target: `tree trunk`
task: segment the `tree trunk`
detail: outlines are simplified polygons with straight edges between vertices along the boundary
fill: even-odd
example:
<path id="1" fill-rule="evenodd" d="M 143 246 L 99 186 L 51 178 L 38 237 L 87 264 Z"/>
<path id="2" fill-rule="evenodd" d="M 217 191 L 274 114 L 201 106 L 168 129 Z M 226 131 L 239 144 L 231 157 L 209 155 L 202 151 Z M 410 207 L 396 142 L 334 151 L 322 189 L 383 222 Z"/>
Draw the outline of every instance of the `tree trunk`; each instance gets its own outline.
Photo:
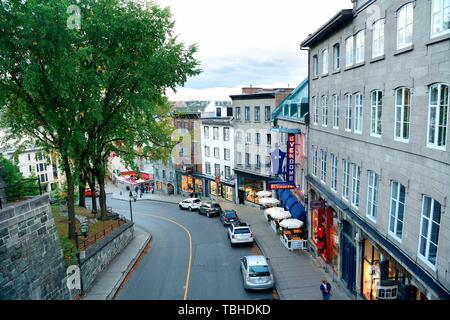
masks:
<path id="1" fill-rule="evenodd" d="M 68 215 L 68 236 L 70 240 L 75 240 L 76 225 L 74 199 L 74 187 L 72 174 L 70 166 L 68 156 L 63 156 L 64 171 L 66 176 L 67 185 L 68 191 L 67 195 Z"/>
<path id="2" fill-rule="evenodd" d="M 79 178 L 80 182 L 79 187 L 79 202 L 78 206 L 81 207 L 86 208 L 86 197 L 85 193 L 86 189 L 85 187 L 86 183 L 86 178 L 85 174 L 81 173 Z"/>
<path id="3" fill-rule="evenodd" d="M 95 177 L 92 171 L 88 172 L 86 174 L 87 181 L 91 190 L 95 191 Z M 96 214 L 98 210 L 97 207 L 97 195 L 95 192 L 95 196 L 93 193 L 92 198 L 92 213 L 95 214 Z"/>
<path id="4" fill-rule="evenodd" d="M 105 180 L 104 173 L 102 167 L 100 167 L 100 168 L 96 170 L 96 174 L 97 180 L 99 186 L 100 194 L 99 199 L 101 215 L 100 219 L 102 220 L 106 220 L 107 218 L 106 194 L 105 189 Z"/>

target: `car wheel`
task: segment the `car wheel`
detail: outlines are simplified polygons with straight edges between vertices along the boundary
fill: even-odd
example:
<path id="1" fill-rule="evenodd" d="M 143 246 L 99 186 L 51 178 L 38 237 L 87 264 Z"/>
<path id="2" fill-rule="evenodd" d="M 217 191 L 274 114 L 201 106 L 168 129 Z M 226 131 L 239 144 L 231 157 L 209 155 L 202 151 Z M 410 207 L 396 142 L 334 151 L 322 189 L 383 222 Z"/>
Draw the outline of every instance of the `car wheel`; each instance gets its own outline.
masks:
<path id="1" fill-rule="evenodd" d="M 232 247 L 234 247 L 236 245 L 230 241 L 231 248 Z"/>
<path id="2" fill-rule="evenodd" d="M 192 207 L 189 207 L 189 211 L 192 212 Z"/>
<path id="3" fill-rule="evenodd" d="M 179 209 L 183 210 L 181 209 L 183 209 L 181 205 L 179 205 Z"/>
<path id="4" fill-rule="evenodd" d="M 208 211 L 207 216 L 209 219 L 210 217 L 210 213 Z"/>

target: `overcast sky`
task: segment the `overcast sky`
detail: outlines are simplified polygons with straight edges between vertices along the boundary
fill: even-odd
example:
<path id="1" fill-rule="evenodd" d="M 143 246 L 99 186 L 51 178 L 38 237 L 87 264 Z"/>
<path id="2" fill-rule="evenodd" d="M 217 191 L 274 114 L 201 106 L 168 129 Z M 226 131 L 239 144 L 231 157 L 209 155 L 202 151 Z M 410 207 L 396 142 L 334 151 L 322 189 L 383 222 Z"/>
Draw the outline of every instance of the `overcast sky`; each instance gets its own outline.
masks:
<path id="1" fill-rule="evenodd" d="M 242 86 L 286 87 L 284 86 L 296 87 L 307 75 L 307 53 L 299 50 L 299 43 L 326 22 L 340 10 L 352 7 L 351 0 L 317 0 L 313 1 L 299 0 L 154 0 L 159 4 L 170 7 L 175 24 L 175 33 L 179 35 L 179 39 L 188 44 L 197 43 L 200 49 L 196 57 L 201 61 L 202 74 L 188 80 L 184 88 L 179 88 L 176 93 L 166 92 L 171 100 L 229 100 L 229 95 L 239 93 Z"/>

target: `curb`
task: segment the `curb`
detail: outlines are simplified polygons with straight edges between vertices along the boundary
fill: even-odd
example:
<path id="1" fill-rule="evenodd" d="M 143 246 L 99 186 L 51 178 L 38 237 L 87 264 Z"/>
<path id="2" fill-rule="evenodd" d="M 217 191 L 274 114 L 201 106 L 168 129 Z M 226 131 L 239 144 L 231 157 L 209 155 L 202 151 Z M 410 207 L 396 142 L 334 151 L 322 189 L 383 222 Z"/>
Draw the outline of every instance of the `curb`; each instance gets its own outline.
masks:
<path id="1" fill-rule="evenodd" d="M 159 202 L 171 204 L 178 204 L 178 202 L 173 202 L 164 200 L 152 199 L 137 199 L 137 202 L 142 201 L 148 201 Z M 116 200 L 118 200 L 127 202 L 130 200 L 126 200 L 121 198 L 111 197 L 111 199 Z"/>
<path id="2" fill-rule="evenodd" d="M 126 269 L 122 274 L 122 275 L 119 280 L 115 285 L 112 290 L 107 296 L 105 300 L 112 300 L 121 286 L 123 282 L 130 272 L 143 252 L 144 250 L 150 242 L 152 238 L 152 234 L 151 236 L 150 232 L 146 240 L 141 247 L 138 252 L 132 260 L 131 260 Z"/>

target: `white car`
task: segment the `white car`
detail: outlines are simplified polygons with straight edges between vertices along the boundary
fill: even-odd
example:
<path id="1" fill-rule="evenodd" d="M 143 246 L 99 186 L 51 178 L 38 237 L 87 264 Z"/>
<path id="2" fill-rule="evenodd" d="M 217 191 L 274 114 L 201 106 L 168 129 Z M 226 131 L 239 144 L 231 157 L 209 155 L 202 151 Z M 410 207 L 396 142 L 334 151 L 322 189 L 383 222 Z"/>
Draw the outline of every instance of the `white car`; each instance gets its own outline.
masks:
<path id="1" fill-rule="evenodd" d="M 260 290 L 270 289 L 274 288 L 275 282 L 272 273 L 268 264 L 268 259 L 263 256 L 246 256 L 241 259 L 241 271 L 243 279 L 245 289 Z"/>
<path id="2" fill-rule="evenodd" d="M 182 209 L 187 209 L 190 211 L 194 210 L 198 210 L 202 204 L 201 200 L 197 198 L 189 198 L 184 200 L 179 203 L 179 208 Z"/>
<path id="3" fill-rule="evenodd" d="M 230 243 L 232 247 L 237 244 L 252 244 L 254 243 L 254 239 L 253 234 L 250 229 L 250 226 L 245 223 L 240 222 L 235 224 L 231 224 L 229 228 L 228 229 L 228 238 L 230 239 Z"/>

